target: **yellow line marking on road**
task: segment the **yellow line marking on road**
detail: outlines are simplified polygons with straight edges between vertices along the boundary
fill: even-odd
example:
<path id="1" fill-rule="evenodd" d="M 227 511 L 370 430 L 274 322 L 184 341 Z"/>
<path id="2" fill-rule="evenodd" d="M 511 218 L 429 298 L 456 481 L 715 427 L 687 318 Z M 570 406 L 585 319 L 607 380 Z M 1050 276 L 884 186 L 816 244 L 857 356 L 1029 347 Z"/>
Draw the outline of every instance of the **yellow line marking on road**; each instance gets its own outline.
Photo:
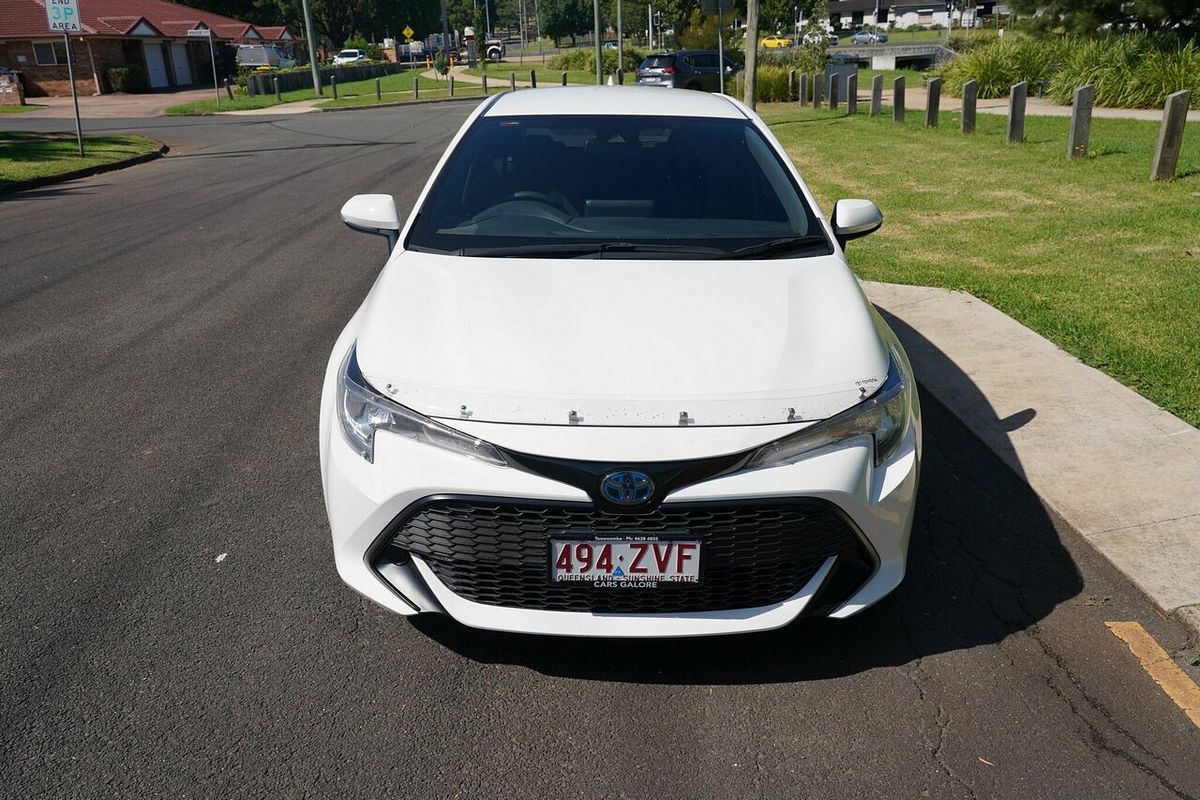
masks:
<path id="1" fill-rule="evenodd" d="M 1139 623 L 1131 621 L 1105 621 L 1111 632 L 1125 643 L 1144 669 L 1176 705 L 1180 707 L 1194 724 L 1200 727 L 1200 686 L 1193 682 Z"/>

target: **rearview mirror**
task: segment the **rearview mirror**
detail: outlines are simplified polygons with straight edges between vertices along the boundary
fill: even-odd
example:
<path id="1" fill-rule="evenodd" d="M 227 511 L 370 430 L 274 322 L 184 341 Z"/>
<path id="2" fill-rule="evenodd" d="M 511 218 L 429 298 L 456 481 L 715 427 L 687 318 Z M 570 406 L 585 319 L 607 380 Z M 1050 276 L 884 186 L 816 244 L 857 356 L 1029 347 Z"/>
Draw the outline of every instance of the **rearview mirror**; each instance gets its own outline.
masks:
<path id="1" fill-rule="evenodd" d="M 398 215 L 393 197 L 388 194 L 360 194 L 352 197 L 344 204 L 340 212 L 343 222 L 353 229 L 368 233 L 386 236 L 391 251 L 397 245 L 400 229 Z"/>
<path id="2" fill-rule="evenodd" d="M 835 237 L 843 248 L 847 241 L 868 235 L 879 229 L 883 223 L 883 214 L 873 202 L 863 199 L 844 199 L 836 202 L 831 221 Z"/>

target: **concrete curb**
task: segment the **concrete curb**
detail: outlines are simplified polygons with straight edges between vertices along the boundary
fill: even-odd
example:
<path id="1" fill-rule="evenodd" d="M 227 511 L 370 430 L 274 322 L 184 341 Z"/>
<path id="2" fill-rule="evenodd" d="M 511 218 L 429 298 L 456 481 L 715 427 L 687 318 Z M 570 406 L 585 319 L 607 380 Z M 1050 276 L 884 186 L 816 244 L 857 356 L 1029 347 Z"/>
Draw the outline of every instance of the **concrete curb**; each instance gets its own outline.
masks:
<path id="1" fill-rule="evenodd" d="M 941 402 L 1028 484 L 1038 497 L 1134 583 L 1162 611 L 1186 627 L 1194 640 L 1200 640 L 1200 491 L 1200 432 L 1106 375 L 1090 367 L 991 306 L 966 293 L 933 288 L 864 282 L 864 290 L 889 320 L 907 350 L 922 386 Z"/>
<path id="2" fill-rule="evenodd" d="M 15 192 L 41 187 L 122 169 L 151 161 L 159 158 L 169 152 L 169 147 L 160 141 L 158 149 L 152 152 L 61 174 L 0 185 L 0 194 Z"/>

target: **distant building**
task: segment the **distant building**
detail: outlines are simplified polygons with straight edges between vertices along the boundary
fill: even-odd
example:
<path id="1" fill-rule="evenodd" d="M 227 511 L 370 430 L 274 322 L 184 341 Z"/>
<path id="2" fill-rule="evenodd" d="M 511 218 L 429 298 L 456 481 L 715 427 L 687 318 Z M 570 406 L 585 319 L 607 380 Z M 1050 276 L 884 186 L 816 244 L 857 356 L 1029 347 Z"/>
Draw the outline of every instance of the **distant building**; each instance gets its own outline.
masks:
<path id="1" fill-rule="evenodd" d="M 831 28 L 837 30 L 852 30 L 864 25 L 894 28 L 927 27 L 945 28 L 950 15 L 944 0 L 919 2 L 912 0 L 832 0 L 829 4 L 829 19 Z M 965 3 L 966 8 L 953 12 L 954 25 L 968 26 L 981 24 L 993 14 L 1009 12 L 999 0 L 979 0 Z"/>
<path id="2" fill-rule="evenodd" d="M 296 39 L 282 26 L 263 27 L 165 0 L 82 0 L 79 6 L 85 33 L 72 35 L 76 90 L 82 94 L 110 93 L 106 72 L 112 66 L 127 64 L 142 66 L 151 90 L 211 82 L 212 66 L 207 39 L 187 36 L 188 29 L 207 28 L 212 31 L 218 62 L 218 74 L 232 74 L 236 68 L 226 45 L 242 43 L 292 43 Z M 0 0 L 0 65 L 20 73 L 28 96 L 70 94 L 63 37 L 48 30 L 43 0 Z"/>

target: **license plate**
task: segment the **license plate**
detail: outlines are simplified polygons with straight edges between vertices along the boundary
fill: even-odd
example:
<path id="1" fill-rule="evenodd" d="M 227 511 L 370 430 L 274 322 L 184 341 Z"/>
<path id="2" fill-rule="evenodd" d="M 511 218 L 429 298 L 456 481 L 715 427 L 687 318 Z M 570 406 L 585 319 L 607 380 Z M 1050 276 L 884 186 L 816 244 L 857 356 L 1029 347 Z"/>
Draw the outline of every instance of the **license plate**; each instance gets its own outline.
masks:
<path id="1" fill-rule="evenodd" d="M 604 588 L 654 588 L 661 582 L 698 583 L 700 575 L 700 541 L 687 539 L 602 537 L 551 540 L 550 565 L 551 582 L 586 582 Z"/>

